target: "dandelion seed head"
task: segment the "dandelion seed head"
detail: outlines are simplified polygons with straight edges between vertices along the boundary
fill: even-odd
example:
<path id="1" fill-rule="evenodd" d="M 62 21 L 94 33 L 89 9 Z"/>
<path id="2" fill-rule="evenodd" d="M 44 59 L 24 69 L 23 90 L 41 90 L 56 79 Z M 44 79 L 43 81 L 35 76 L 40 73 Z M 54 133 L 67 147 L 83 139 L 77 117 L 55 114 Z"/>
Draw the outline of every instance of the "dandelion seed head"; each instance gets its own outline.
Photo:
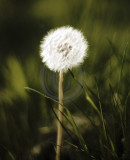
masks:
<path id="1" fill-rule="evenodd" d="M 87 55 L 87 52 L 88 44 L 83 35 L 80 31 L 71 27 L 67 26 L 68 27 L 61 27 L 54 30 L 51 30 L 43 39 L 40 46 L 41 50 L 40 54 L 42 58 L 42 60 L 50 70 L 56 71 L 60 72 L 59 71 L 63 69 L 64 71 L 65 72 L 73 67 L 75 67 L 82 63 L 84 59 Z"/>

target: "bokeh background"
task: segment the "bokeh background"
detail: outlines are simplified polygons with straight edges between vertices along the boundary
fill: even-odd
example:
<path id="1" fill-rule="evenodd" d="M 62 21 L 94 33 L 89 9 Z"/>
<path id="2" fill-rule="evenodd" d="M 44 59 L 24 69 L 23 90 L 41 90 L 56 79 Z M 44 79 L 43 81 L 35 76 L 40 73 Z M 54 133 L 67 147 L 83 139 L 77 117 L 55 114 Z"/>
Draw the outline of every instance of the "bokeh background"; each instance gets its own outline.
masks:
<path id="1" fill-rule="evenodd" d="M 66 25 L 70 25 L 82 31 L 89 44 L 88 57 L 83 64 L 65 75 L 65 81 L 64 85 L 65 91 L 65 104 L 69 109 L 74 118 L 76 123 L 85 139 L 91 152 L 95 155 L 96 159 L 103 159 L 103 154 L 99 148 L 99 138 L 95 131 L 95 128 L 102 130 L 102 126 L 98 116 L 87 100 L 81 85 L 86 86 L 89 94 L 95 104 L 99 107 L 97 96 L 97 86 L 98 84 L 103 113 L 109 127 L 109 132 L 113 139 L 117 154 L 119 159 L 128 159 L 129 155 L 130 141 L 130 117 L 130 113 L 129 109 L 130 101 L 129 93 L 130 85 L 130 12 L 130 0 L 99 0 L 97 1 L 91 0 L 16 0 L 0 0 L 0 160 L 51 160 L 55 159 L 56 126 L 57 120 L 53 111 L 57 112 L 56 108 L 57 104 L 52 101 L 41 96 L 36 93 L 27 90 L 23 87 L 29 86 L 57 100 L 57 92 L 58 74 L 50 71 L 42 63 L 39 54 L 39 47 L 41 39 L 50 29 Z M 62 159 L 72 160 L 75 159 L 82 160 L 87 159 L 83 152 L 78 151 L 71 145 L 64 142 L 64 146 L 62 150 Z M 114 95 L 119 103 L 122 111 L 122 106 L 126 108 L 126 128 L 125 137 L 124 139 L 117 110 L 113 108 L 112 96 Z M 65 131 L 63 139 L 78 146 L 78 138 L 72 134 L 73 142 L 68 135 Z M 72 130 L 74 129 L 70 126 L 65 117 L 65 127 Z M 96 128 L 93 127 L 91 121 L 93 121 Z M 125 141 L 124 145 L 121 141 Z"/>

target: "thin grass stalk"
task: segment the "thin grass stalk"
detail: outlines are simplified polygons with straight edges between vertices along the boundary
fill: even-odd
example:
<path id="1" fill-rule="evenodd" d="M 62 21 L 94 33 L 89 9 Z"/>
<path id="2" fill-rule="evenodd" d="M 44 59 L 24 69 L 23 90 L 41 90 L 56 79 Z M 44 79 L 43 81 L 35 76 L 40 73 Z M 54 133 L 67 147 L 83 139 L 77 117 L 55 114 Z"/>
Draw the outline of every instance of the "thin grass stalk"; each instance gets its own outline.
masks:
<path id="1" fill-rule="evenodd" d="M 58 120 L 57 133 L 57 139 L 56 154 L 56 160 L 60 160 L 60 155 L 61 151 L 62 141 L 63 132 L 62 125 L 61 125 L 63 122 L 63 114 L 62 116 L 63 110 L 63 70 L 61 70 L 59 74 L 59 105 L 58 116 L 59 122 Z"/>
<path id="2" fill-rule="evenodd" d="M 105 123 L 105 120 L 103 114 L 101 102 L 99 92 L 98 83 L 97 85 L 97 81 L 96 79 L 96 84 L 97 90 L 98 98 L 100 109 L 100 116 L 102 121 L 104 134 L 106 142 L 108 140 L 107 137 L 108 139 L 107 135 Z"/>

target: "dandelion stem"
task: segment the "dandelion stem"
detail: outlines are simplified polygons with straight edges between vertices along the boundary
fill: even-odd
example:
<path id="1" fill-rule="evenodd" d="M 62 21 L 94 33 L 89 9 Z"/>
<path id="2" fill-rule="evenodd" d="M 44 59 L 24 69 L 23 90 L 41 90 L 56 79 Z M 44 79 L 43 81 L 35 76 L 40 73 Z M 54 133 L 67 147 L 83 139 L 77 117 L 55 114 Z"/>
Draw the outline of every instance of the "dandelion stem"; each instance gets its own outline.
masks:
<path id="1" fill-rule="evenodd" d="M 61 70 L 59 74 L 59 103 L 58 118 L 59 118 L 57 130 L 57 140 L 56 155 L 56 160 L 60 160 L 60 156 L 62 141 L 62 136 L 63 134 L 62 125 L 61 125 L 63 121 L 63 114 L 62 116 L 63 110 L 63 105 L 62 107 L 63 103 L 63 70 Z"/>

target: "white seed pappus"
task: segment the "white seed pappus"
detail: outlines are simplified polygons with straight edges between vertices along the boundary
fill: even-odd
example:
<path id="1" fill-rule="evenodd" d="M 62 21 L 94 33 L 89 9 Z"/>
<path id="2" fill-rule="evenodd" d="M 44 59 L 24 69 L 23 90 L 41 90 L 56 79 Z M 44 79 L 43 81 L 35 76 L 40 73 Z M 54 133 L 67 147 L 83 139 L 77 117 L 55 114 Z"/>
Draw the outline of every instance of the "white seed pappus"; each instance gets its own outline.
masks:
<path id="1" fill-rule="evenodd" d="M 88 44 L 83 35 L 80 31 L 71 27 L 67 26 L 68 27 L 64 26 L 59 28 L 49 31 L 51 32 L 48 32 L 47 36 L 45 36 L 41 42 L 40 49 L 40 55 L 42 58 L 42 62 L 46 64 L 46 65 L 50 70 L 57 71 L 64 70 L 65 73 L 67 70 L 77 66 L 82 63 L 84 59 L 87 55 Z"/>

